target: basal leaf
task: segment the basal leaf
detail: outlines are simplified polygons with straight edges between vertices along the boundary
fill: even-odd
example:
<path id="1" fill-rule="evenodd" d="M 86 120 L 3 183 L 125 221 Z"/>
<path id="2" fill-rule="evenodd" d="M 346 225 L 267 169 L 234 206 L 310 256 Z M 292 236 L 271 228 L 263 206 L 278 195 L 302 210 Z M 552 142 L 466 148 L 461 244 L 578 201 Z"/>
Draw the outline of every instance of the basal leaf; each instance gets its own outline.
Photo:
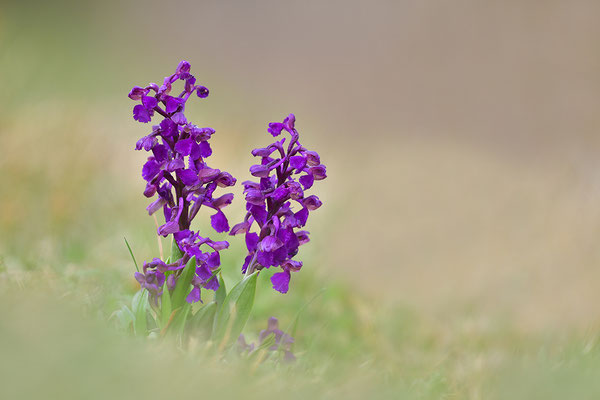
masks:
<path id="1" fill-rule="evenodd" d="M 187 304 L 185 300 L 190 291 L 191 282 L 194 275 L 196 271 L 196 258 L 192 257 L 188 262 L 185 267 L 182 271 L 178 279 L 174 290 L 172 294 L 171 301 L 172 309 L 175 310 Z"/>
<path id="2" fill-rule="evenodd" d="M 203 306 L 191 319 L 191 324 L 194 328 L 203 332 L 204 333 L 209 334 L 212 332 L 215 314 L 217 310 L 217 303 L 213 301 Z"/>
<path id="3" fill-rule="evenodd" d="M 183 255 L 183 254 L 179 248 L 175 240 L 173 238 L 172 242 L 171 251 L 170 261 L 175 262 L 175 261 L 180 259 Z"/>
<path id="4" fill-rule="evenodd" d="M 132 302 L 132 310 L 135 316 L 134 323 L 134 331 L 135 335 L 140 336 L 140 335 L 145 336 L 147 328 L 147 319 L 148 295 L 148 290 L 142 289 L 134 295 Z"/>
<path id="5" fill-rule="evenodd" d="M 167 286 L 165 282 L 163 289 L 163 293 L 161 297 L 161 327 L 165 327 L 169 320 L 172 310 L 171 297 Z"/>
<path id="6" fill-rule="evenodd" d="M 219 350 L 222 350 L 230 344 L 237 340 L 238 336 L 242 331 L 249 317 L 254 301 L 258 270 L 249 276 L 242 279 L 239 283 L 234 286 L 224 299 L 223 304 L 216 313 L 213 334 L 213 340 L 219 344 Z"/>
<path id="7" fill-rule="evenodd" d="M 219 289 L 216 291 L 215 296 L 215 301 L 217 305 L 217 306 L 222 305 L 227 293 L 225 284 L 221 274 L 219 274 Z"/>

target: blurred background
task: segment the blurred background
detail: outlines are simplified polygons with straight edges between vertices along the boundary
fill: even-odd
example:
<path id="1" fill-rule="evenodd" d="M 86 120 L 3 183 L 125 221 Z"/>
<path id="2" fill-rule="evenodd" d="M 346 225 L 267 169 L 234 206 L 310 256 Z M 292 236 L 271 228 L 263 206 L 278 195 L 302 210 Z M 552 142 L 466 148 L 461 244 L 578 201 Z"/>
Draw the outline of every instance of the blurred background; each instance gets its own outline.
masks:
<path id="1" fill-rule="evenodd" d="M 216 128 L 211 166 L 229 171 L 241 181 L 249 178 L 250 150 L 270 143 L 265 124 L 295 112 L 303 145 L 320 153 L 330 177 L 313 188 L 325 204 L 308 222 L 313 241 L 301 251 L 308 259 L 302 272 L 317 271 L 320 287 L 342 280 L 359 299 L 367 297 L 402 305 L 434 320 L 451 321 L 457 311 L 488 320 L 509 320 L 518 332 L 582 331 L 597 328 L 600 318 L 599 264 L 600 206 L 600 112 L 600 3 L 593 1 L 300 1 L 3 1 L 0 5 L 0 175 L 0 267 L 5 274 L 26 273 L 39 280 L 58 275 L 85 283 L 89 302 L 104 301 L 107 289 L 97 282 L 129 282 L 132 266 L 122 238 L 127 235 L 139 260 L 157 256 L 154 221 L 146 215 L 140 171 L 146 155 L 133 151 L 135 141 L 150 129 L 132 119 L 133 102 L 125 96 L 133 85 L 146 85 L 172 73 L 181 58 L 190 61 L 196 79 L 212 91 L 208 99 L 190 101 L 187 117 L 199 125 Z M 231 222 L 242 217 L 241 187 L 234 188 L 238 200 L 228 209 Z M 242 245 L 235 242 L 231 263 L 235 264 Z"/>

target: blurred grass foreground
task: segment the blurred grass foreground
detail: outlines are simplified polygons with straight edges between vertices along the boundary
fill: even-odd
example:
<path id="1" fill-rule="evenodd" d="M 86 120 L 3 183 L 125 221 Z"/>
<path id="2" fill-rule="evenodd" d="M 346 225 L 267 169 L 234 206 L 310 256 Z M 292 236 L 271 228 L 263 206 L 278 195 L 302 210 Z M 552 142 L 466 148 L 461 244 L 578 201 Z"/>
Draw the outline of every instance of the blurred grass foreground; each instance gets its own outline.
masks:
<path id="1" fill-rule="evenodd" d="M 3 78 L 0 106 L 0 399 L 74 399 L 199 397 L 247 398 L 600 399 L 600 250 L 600 208 L 598 110 L 600 103 L 597 8 L 593 2 L 524 2 L 511 8 L 499 2 L 423 2 L 416 5 L 382 2 L 378 7 L 350 1 L 342 7 L 310 1 L 301 7 L 266 1 L 231 6 L 209 1 L 166 8 L 159 2 L 148 1 L 141 18 L 139 4 L 68 2 L 7 2 L 0 5 L 0 71 Z M 251 148 L 268 143 L 265 124 L 295 111 L 304 144 L 319 151 L 330 175 L 318 193 L 324 204 L 310 223 L 312 241 L 302 249 L 304 266 L 285 297 L 271 290 L 267 272 L 260 276 L 254 315 L 244 332 L 253 342 L 271 315 L 286 327 L 303 306 L 295 344 L 296 364 L 226 362 L 206 356 L 202 342 L 183 352 L 176 343 L 134 339 L 117 331 L 112 315 L 138 288 L 123 237 L 127 237 L 139 262 L 158 255 L 155 222 L 146 215 L 140 171 L 145 156 L 132 150 L 136 139 L 146 133 L 131 118 L 131 106 L 125 94 L 134 83 L 152 80 L 188 54 L 191 64 L 203 66 L 196 76 L 212 91 L 206 102 L 189 108 L 192 118 L 216 129 L 214 165 L 225 168 L 241 181 L 247 179 Z M 183 10 L 205 16 L 203 24 L 183 24 L 177 41 L 164 34 L 147 41 L 146 33 Z M 224 275 L 229 284 L 239 272 L 244 244 L 232 239 L 232 248 L 223 254 Z M 292 43 L 295 61 L 272 67 L 273 51 Z M 241 219 L 241 188 L 237 185 L 229 221 Z M 147 61 L 159 47 L 161 58 Z"/>

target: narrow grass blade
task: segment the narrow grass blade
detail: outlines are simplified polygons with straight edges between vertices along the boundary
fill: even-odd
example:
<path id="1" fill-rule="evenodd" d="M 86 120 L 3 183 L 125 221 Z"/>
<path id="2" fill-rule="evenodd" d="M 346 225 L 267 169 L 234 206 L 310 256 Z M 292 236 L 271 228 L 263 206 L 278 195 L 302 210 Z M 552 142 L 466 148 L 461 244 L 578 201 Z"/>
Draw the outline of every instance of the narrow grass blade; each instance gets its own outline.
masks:
<path id="1" fill-rule="evenodd" d="M 139 268 L 133 253 L 131 248 L 126 238 L 124 236 L 124 239 L 128 249 L 133 261 L 136 268 L 137 272 L 139 272 Z"/>

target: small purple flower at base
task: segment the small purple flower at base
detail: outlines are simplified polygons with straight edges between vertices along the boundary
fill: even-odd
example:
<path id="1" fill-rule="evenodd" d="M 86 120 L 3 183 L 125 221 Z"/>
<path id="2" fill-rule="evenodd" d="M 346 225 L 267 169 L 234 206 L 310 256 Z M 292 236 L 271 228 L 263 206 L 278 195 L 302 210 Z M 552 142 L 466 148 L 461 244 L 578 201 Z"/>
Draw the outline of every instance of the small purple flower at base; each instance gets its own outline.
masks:
<path id="1" fill-rule="evenodd" d="M 293 337 L 279 329 L 279 324 L 277 318 L 273 317 L 269 317 L 267 329 L 260 331 L 258 339 L 259 340 L 258 345 L 262 345 L 267 339 L 273 336 L 274 338 L 274 343 L 265 349 L 272 353 L 279 351 L 283 352 L 283 362 L 292 362 L 296 360 L 296 358 L 292 352 L 292 346 L 295 341 Z M 237 346 L 238 353 L 242 354 L 245 353 L 250 354 L 260 348 L 253 343 L 247 343 L 244 335 L 240 334 L 237 342 L 238 348 Z"/>
<path id="2" fill-rule="evenodd" d="M 254 343 L 252 343 L 248 344 L 245 339 L 245 335 L 241 334 L 240 335 L 237 342 L 238 344 L 238 352 L 242 353 L 245 352 L 252 353 L 250 352 L 254 351 L 255 346 Z"/>
<path id="3" fill-rule="evenodd" d="M 143 274 L 139 272 L 134 273 L 135 278 L 140 284 L 141 288 L 148 290 L 151 296 L 155 298 L 162 294 L 162 287 L 165 281 L 165 277 L 163 273 L 157 270 L 150 270 L 152 271 L 147 271 Z"/>

